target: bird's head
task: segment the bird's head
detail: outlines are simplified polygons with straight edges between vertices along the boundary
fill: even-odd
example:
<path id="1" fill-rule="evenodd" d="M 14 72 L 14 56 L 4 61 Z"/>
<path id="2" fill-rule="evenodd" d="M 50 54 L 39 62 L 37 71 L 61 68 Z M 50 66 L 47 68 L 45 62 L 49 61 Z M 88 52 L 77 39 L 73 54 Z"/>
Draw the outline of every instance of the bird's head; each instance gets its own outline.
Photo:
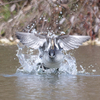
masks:
<path id="1" fill-rule="evenodd" d="M 55 58 L 55 50 L 54 49 L 50 49 L 49 52 L 49 56 L 51 59 Z"/>

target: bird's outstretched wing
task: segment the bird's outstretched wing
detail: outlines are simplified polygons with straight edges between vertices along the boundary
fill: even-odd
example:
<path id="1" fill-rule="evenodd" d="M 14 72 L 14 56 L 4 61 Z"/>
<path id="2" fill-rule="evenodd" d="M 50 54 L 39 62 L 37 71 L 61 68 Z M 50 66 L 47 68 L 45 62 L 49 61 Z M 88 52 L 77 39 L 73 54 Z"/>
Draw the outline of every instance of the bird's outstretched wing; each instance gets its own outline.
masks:
<path id="1" fill-rule="evenodd" d="M 61 48 L 63 48 L 63 49 L 68 51 L 69 50 L 76 48 L 78 48 L 81 44 L 82 46 L 82 43 L 90 39 L 90 36 L 81 36 L 67 35 L 61 35 L 63 36 L 58 36 L 57 41 Z"/>
<path id="2" fill-rule="evenodd" d="M 43 46 L 44 42 L 46 42 L 46 36 L 41 35 L 33 33 L 28 33 L 20 32 L 16 32 L 16 34 L 17 38 L 21 41 L 20 42 L 28 47 L 36 49 L 40 48 L 39 47 L 39 46 Z"/>

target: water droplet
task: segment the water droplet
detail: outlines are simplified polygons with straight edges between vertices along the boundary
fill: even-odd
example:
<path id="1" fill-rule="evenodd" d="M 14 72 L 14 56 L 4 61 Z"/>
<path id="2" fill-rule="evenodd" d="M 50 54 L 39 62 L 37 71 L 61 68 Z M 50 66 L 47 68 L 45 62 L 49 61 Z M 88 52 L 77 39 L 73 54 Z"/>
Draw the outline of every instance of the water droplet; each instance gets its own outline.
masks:
<path id="1" fill-rule="evenodd" d="M 96 72 L 95 68 L 94 70 L 93 68 L 92 72 Z"/>
<path id="2" fill-rule="evenodd" d="M 60 26 L 59 29 L 61 29 Z"/>
<path id="3" fill-rule="evenodd" d="M 62 14 L 62 12 L 59 13 Z"/>

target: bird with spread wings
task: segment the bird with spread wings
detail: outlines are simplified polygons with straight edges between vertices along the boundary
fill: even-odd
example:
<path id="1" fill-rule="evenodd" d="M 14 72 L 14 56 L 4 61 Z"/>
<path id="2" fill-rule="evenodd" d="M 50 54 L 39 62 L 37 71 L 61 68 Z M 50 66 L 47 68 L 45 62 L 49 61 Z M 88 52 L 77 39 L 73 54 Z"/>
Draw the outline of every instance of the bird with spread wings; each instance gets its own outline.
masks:
<path id="1" fill-rule="evenodd" d="M 81 45 L 82 45 L 82 43 L 90 39 L 90 36 L 83 36 L 67 35 L 63 35 L 55 36 L 55 37 L 53 36 L 51 37 L 47 35 L 43 35 L 34 33 L 28 33 L 20 32 L 16 32 L 16 35 L 18 39 L 19 39 L 22 44 L 28 47 L 36 49 L 39 49 L 39 53 L 40 52 L 43 65 L 43 68 L 55 68 L 59 69 L 61 63 L 63 59 L 64 55 L 62 52 L 62 50 L 63 50 L 67 51 L 72 49 L 77 48 Z"/>

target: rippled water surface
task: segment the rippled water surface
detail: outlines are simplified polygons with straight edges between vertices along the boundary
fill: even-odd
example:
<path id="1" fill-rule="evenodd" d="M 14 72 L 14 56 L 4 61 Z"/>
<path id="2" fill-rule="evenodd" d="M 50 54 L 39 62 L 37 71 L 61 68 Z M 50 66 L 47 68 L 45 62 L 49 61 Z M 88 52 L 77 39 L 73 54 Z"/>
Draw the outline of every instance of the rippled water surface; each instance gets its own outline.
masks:
<path id="1" fill-rule="evenodd" d="M 16 46 L 0 46 L 0 100 L 100 100 L 100 47 L 94 46 L 83 46 L 79 48 L 68 52 L 68 56 L 69 54 L 75 59 L 71 60 L 69 58 L 66 60 L 69 60 L 68 64 L 70 65 L 71 64 L 74 62 L 75 65 L 74 66 L 75 68 L 71 70 L 77 72 L 76 74 L 70 73 L 69 70 L 67 68 L 68 66 L 65 68 L 63 69 L 63 66 L 62 67 L 63 71 L 64 70 L 67 69 L 67 70 L 69 72 L 53 73 L 47 73 L 49 74 L 43 73 L 35 73 L 37 74 L 31 73 L 24 73 L 20 71 L 20 74 L 18 71 L 20 67 L 22 67 L 20 63 L 19 64 L 18 54 L 21 54 L 17 52 L 19 51 L 15 51 L 19 48 Z M 30 70 L 23 66 L 23 67 L 29 71 Z M 21 59 L 24 60 L 24 59 L 25 58 Z"/>

